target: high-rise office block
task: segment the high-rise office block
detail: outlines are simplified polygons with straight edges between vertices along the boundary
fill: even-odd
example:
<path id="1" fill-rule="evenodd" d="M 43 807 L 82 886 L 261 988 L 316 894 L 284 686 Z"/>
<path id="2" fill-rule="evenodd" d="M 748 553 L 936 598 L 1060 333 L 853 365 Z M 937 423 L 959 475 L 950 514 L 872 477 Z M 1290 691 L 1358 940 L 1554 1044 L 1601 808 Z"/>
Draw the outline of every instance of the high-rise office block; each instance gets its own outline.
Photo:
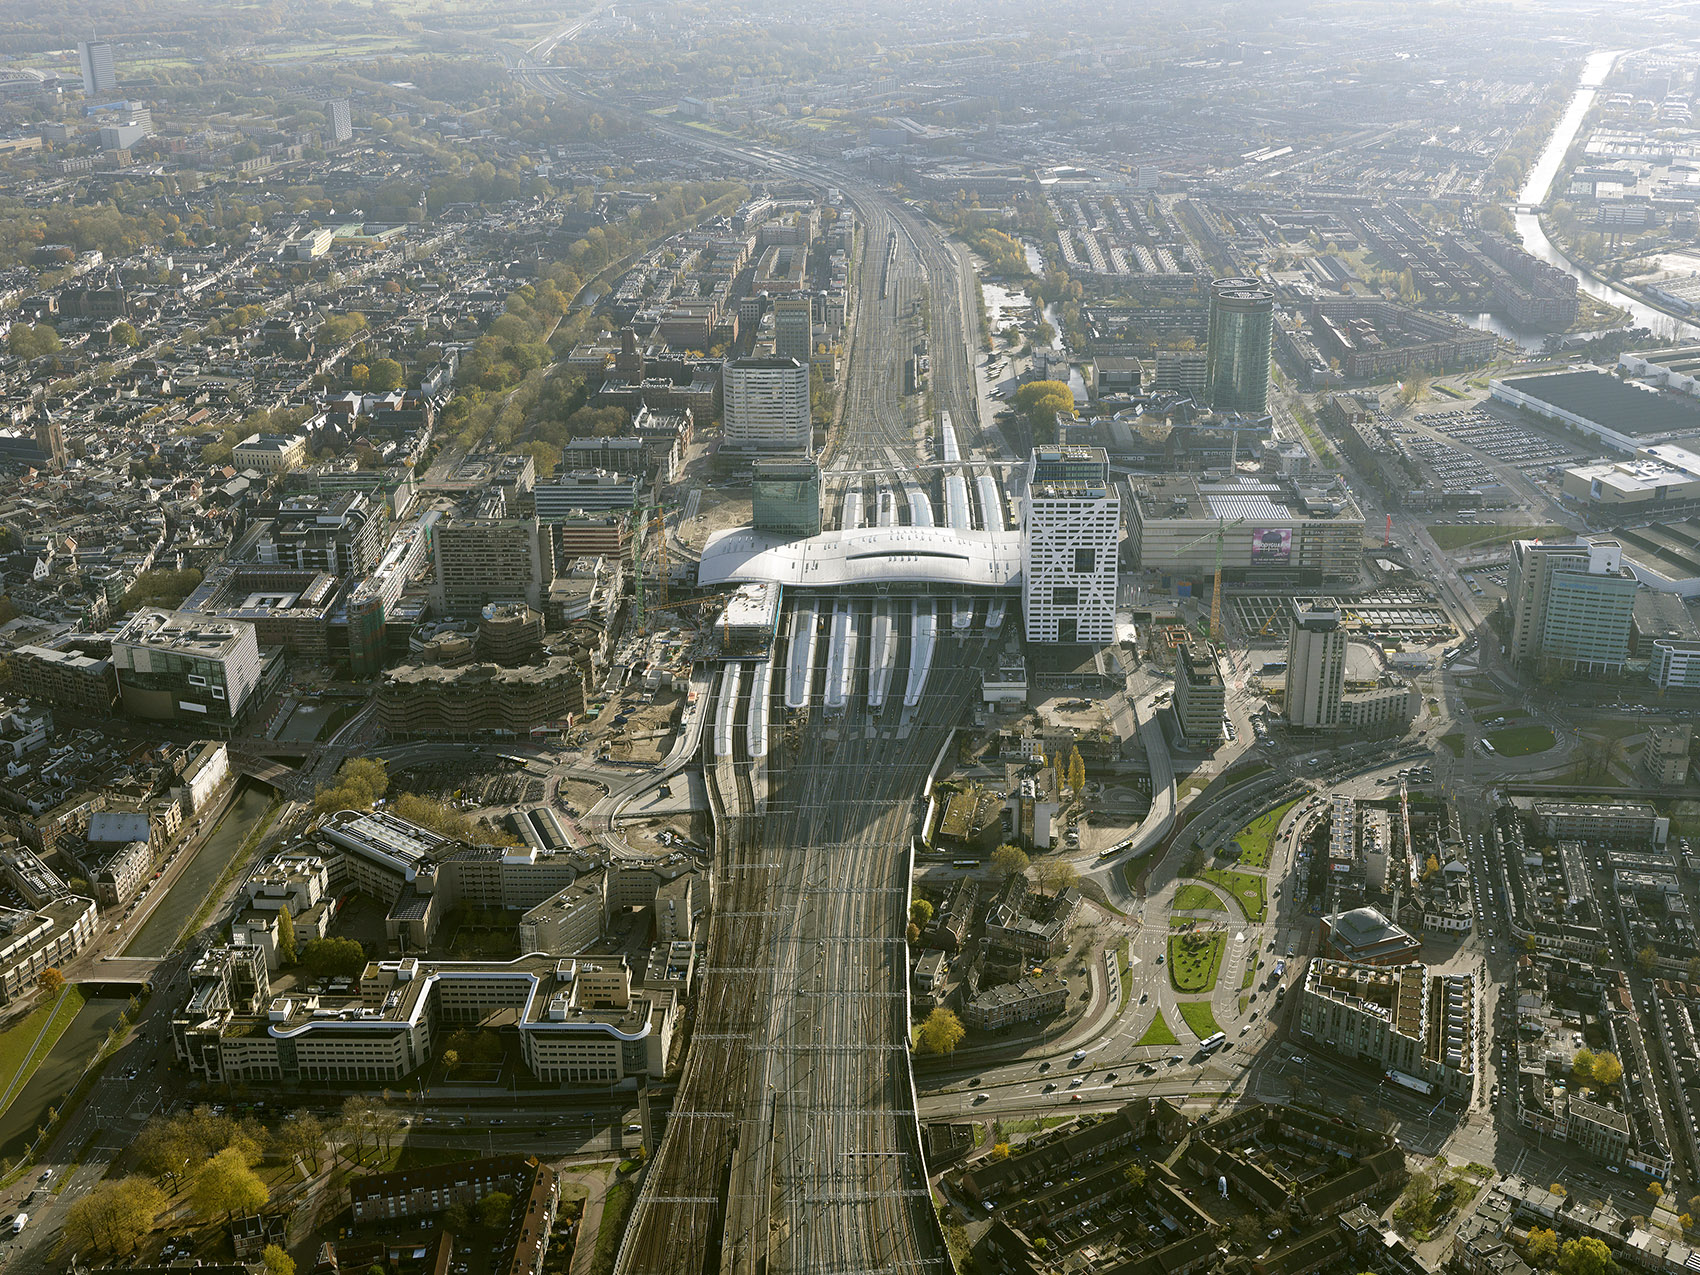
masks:
<path id="1" fill-rule="evenodd" d="M 112 46 L 105 42 L 84 41 L 77 44 L 85 97 L 91 100 L 105 99 L 118 91 L 118 80 Z"/>
<path id="2" fill-rule="evenodd" d="M 810 363 L 813 352 L 813 303 L 810 295 L 777 297 L 773 302 L 774 324 L 774 350 L 777 357 L 794 359 L 806 366 Z"/>
<path id="3" fill-rule="evenodd" d="M 1022 541 L 1022 587 L 1026 634 L 1028 641 L 1108 643 L 1114 639 L 1120 518 L 1119 500 L 1110 482 L 1107 452 L 1102 448 L 1068 445 L 1035 447 L 1028 465 Z"/>
<path id="4" fill-rule="evenodd" d="M 1208 648 L 1196 650 L 1184 644 L 1177 649 L 1173 706 L 1181 730 L 1190 744 L 1214 746 L 1221 738 L 1225 709 L 1225 686 L 1216 657 Z"/>
<path id="5" fill-rule="evenodd" d="M 1551 660 L 1573 671 L 1621 671 L 1628 656 L 1631 623 L 1638 582 L 1623 566 L 1621 545 L 1615 540 L 1601 539 L 1579 544 L 1551 544 L 1528 540 L 1515 542 L 1508 575 L 1506 604 L 1511 624 L 1505 652 L 1512 663 L 1526 666 L 1540 660 Z"/>
<path id="6" fill-rule="evenodd" d="M 324 105 L 324 110 L 327 120 L 327 136 L 333 144 L 347 143 L 352 137 L 352 126 L 350 106 L 348 99 L 328 100 Z"/>
<path id="7" fill-rule="evenodd" d="M 553 537 L 535 518 L 450 517 L 438 522 L 433 535 L 435 578 L 430 594 L 437 611 L 469 618 L 490 602 L 521 601 L 541 612 L 554 577 Z"/>
<path id="8" fill-rule="evenodd" d="M 812 447 L 812 426 L 809 367 L 793 358 L 748 357 L 726 363 L 723 375 L 723 438 L 726 446 L 734 451 L 808 453 Z"/>
<path id="9" fill-rule="evenodd" d="M 763 458 L 755 461 L 752 489 L 753 524 L 757 530 L 801 537 L 819 535 L 822 529 L 821 478 L 819 465 L 812 459 Z"/>
<path id="10" fill-rule="evenodd" d="M 1260 415 L 1268 410 L 1268 390 L 1274 331 L 1274 291 L 1251 278 L 1229 278 L 1215 281 L 1211 286 L 1209 300 L 1207 355 L 1210 403 L 1217 410 Z"/>
<path id="11" fill-rule="evenodd" d="M 1347 647 L 1346 633 L 1340 628 L 1340 612 L 1309 607 L 1294 601 L 1288 639 L 1286 682 L 1286 714 L 1292 725 L 1309 728 L 1327 728 L 1341 726 Z"/>

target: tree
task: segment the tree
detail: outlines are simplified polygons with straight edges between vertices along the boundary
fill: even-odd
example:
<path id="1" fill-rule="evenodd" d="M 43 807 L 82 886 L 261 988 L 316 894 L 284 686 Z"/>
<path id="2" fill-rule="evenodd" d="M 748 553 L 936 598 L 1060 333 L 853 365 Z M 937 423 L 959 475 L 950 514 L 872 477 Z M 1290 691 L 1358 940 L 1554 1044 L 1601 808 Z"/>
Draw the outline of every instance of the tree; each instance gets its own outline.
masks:
<path id="1" fill-rule="evenodd" d="M 477 1202 L 478 1220 L 484 1228 L 491 1230 L 504 1228 L 512 1211 L 513 1201 L 511 1194 L 496 1190 Z"/>
<path id="2" fill-rule="evenodd" d="M 298 957 L 297 947 L 294 933 L 292 916 L 287 905 L 279 908 L 278 925 L 278 938 L 277 945 L 279 961 L 282 966 L 290 966 L 296 964 Z"/>
<path id="3" fill-rule="evenodd" d="M 919 1029 L 918 1039 L 920 1050 L 926 1054 L 947 1055 L 953 1052 L 965 1035 L 965 1030 L 956 1014 L 942 1007 L 932 1010 Z"/>
<path id="4" fill-rule="evenodd" d="M 299 1158 L 305 1161 L 310 1169 L 316 1172 L 319 1165 L 320 1153 L 325 1137 L 324 1123 L 313 1113 L 299 1113 L 296 1119 L 284 1122 L 275 1137 L 274 1144 L 278 1153 L 288 1160 Z"/>
<path id="5" fill-rule="evenodd" d="M 1656 1181 L 1648 1182 L 1646 1190 L 1656 1206 L 1656 1204 L 1663 1199 L 1665 1192 L 1664 1188 L 1660 1182 Z"/>
<path id="6" fill-rule="evenodd" d="M 992 866 L 999 876 L 1007 879 L 1024 874 L 1030 865 L 1029 856 L 1018 847 L 1012 844 L 1005 844 L 993 853 L 990 861 Z"/>
<path id="7" fill-rule="evenodd" d="M 1605 1275 L 1616 1268 L 1610 1249 L 1604 1241 L 1592 1236 L 1582 1236 L 1567 1242 L 1563 1245 L 1557 1266 L 1562 1275 Z"/>
<path id="8" fill-rule="evenodd" d="M 1425 864 L 1424 873 L 1425 879 L 1431 878 L 1440 872 L 1442 866 L 1437 856 L 1431 853 L 1427 859 Z"/>
<path id="9" fill-rule="evenodd" d="M 1573 1058 L 1571 1072 L 1575 1082 L 1584 1086 L 1594 1078 L 1595 1057 L 1587 1048 L 1579 1048 Z"/>
<path id="10" fill-rule="evenodd" d="M 331 813 L 343 809 L 368 810 L 389 790 L 387 771 L 382 760 L 367 758 L 350 758 L 342 764 L 332 784 L 319 789 L 315 798 L 315 810 L 319 813 Z"/>
<path id="11" fill-rule="evenodd" d="M 1077 746 L 1072 749 L 1068 761 L 1068 785 L 1077 799 L 1084 794 L 1086 781 L 1086 772 L 1084 762 Z"/>
<path id="12" fill-rule="evenodd" d="M 1146 1184 L 1147 1174 L 1143 1166 L 1136 1164 L 1130 1164 L 1123 1169 L 1123 1179 L 1126 1186 L 1136 1192 L 1142 1190 Z"/>
<path id="13" fill-rule="evenodd" d="M 910 919 L 918 927 L 924 929 L 930 924 L 934 914 L 934 907 L 930 902 L 924 899 L 915 899 L 912 903 L 910 909 Z"/>
<path id="14" fill-rule="evenodd" d="M 922 936 L 922 931 L 915 923 L 911 922 L 906 926 L 906 941 L 911 946 L 917 945 L 920 941 Z"/>
<path id="15" fill-rule="evenodd" d="M 362 1161 L 366 1148 L 370 1145 L 375 1145 L 373 1135 L 375 1110 L 369 1099 L 355 1095 L 346 1099 L 342 1107 L 339 1128 L 344 1140 L 352 1144 L 354 1149 L 353 1159 Z"/>
<path id="16" fill-rule="evenodd" d="M 1608 1051 L 1595 1056 L 1592 1070 L 1593 1078 L 1598 1085 L 1605 1086 L 1616 1084 L 1622 1078 L 1623 1070 L 1621 1062 L 1615 1054 Z"/>
<path id="17" fill-rule="evenodd" d="M 262 1264 L 266 1275 L 296 1275 L 296 1263 L 279 1245 L 271 1244 L 266 1246 L 262 1254 Z"/>
<path id="18" fill-rule="evenodd" d="M 1064 859 L 1048 857 L 1040 860 L 1036 868 L 1036 876 L 1041 892 L 1054 896 L 1076 885 L 1079 879 L 1079 871 Z"/>
<path id="19" fill-rule="evenodd" d="M 458 1051 L 453 1049 L 446 1049 L 442 1056 L 442 1063 L 446 1074 L 451 1075 L 459 1068 L 461 1061 Z"/>
<path id="20" fill-rule="evenodd" d="M 93 1248 L 116 1255 L 132 1253 L 151 1230 L 158 1215 L 165 1205 L 165 1196 L 158 1186 L 145 1177 L 132 1176 L 122 1179 L 101 1182 L 86 1195 L 72 1203 L 66 1214 L 64 1232 L 74 1250 Z"/>
<path id="21" fill-rule="evenodd" d="M 382 358 L 373 362 L 369 367 L 368 388 L 375 392 L 385 393 L 402 388 L 405 382 L 405 369 L 398 361 L 388 358 Z"/>
<path id="22" fill-rule="evenodd" d="M 1558 1236 L 1554 1230 L 1534 1227 L 1529 1232 L 1527 1244 L 1527 1255 L 1530 1262 L 1537 1267 L 1550 1268 L 1557 1259 L 1559 1248 Z"/>
<path id="23" fill-rule="evenodd" d="M 988 1155 L 988 1159 L 993 1162 L 1006 1160 L 1010 1153 L 1009 1143 L 1000 1141 L 994 1144 Z"/>
<path id="24" fill-rule="evenodd" d="M 140 337 L 134 326 L 126 321 L 121 320 L 113 324 L 109 333 L 111 343 L 125 348 L 134 349 L 140 344 Z"/>
<path id="25" fill-rule="evenodd" d="M 42 970 L 37 979 L 37 985 L 46 997 L 56 997 L 67 983 L 65 977 L 60 969 L 51 966 Z"/>
<path id="26" fill-rule="evenodd" d="M 196 1175 L 191 1194 L 191 1205 L 196 1215 L 204 1221 L 241 1214 L 251 1214 L 265 1205 L 270 1198 L 268 1189 L 246 1161 L 239 1149 L 232 1147 L 220 1152 L 204 1164 Z"/>
<path id="27" fill-rule="evenodd" d="M 329 976 L 357 977 L 364 971 L 366 959 L 363 947 L 357 940 L 338 937 L 310 939 L 300 950 L 300 962 L 313 976 L 321 978 Z"/>
<path id="28" fill-rule="evenodd" d="M 56 330 L 48 324 L 14 324 L 8 334 L 8 346 L 10 353 L 21 359 L 33 359 L 56 353 L 60 347 L 60 339 Z"/>
<path id="29" fill-rule="evenodd" d="M 1651 975 L 1657 960 L 1657 952 L 1649 943 L 1637 951 L 1635 959 L 1639 968 L 1644 975 Z"/>
<path id="30" fill-rule="evenodd" d="M 1057 417 L 1065 415 L 1071 418 L 1076 415 L 1073 394 L 1066 382 L 1050 380 L 1028 382 L 1017 390 L 1013 400 L 1015 408 L 1027 417 L 1036 435 L 1042 435 L 1048 440 L 1054 428 Z"/>

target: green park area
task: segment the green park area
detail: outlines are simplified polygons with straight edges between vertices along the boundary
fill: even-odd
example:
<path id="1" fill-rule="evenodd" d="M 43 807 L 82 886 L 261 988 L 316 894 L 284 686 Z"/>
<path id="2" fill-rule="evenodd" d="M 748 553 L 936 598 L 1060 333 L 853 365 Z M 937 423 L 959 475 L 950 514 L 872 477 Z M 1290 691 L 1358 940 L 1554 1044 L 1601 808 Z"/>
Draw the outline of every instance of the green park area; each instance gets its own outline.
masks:
<path id="1" fill-rule="evenodd" d="M 1204 880 L 1218 886 L 1231 895 L 1247 920 L 1254 923 L 1260 923 L 1265 919 L 1267 908 L 1265 889 L 1265 879 L 1260 875 L 1245 871 L 1211 868 L 1199 874 Z"/>
<path id="2" fill-rule="evenodd" d="M 1239 860 L 1245 867 L 1258 868 L 1265 867 L 1268 863 L 1273 849 L 1274 841 L 1282 820 L 1299 802 L 1296 798 L 1259 816 L 1239 832 L 1234 839 L 1240 846 Z"/>
<path id="3" fill-rule="evenodd" d="M 1515 758 L 1542 753 L 1554 747 L 1555 737 L 1549 728 L 1539 725 L 1525 725 L 1498 731 L 1486 736 L 1500 756 Z"/>
<path id="4" fill-rule="evenodd" d="M 1215 1019 L 1209 1001 L 1180 1002 L 1179 1009 L 1182 1017 L 1189 1029 L 1202 1040 L 1222 1030 Z"/>
<path id="5" fill-rule="evenodd" d="M 1226 906 L 1218 895 L 1205 887 L 1192 883 L 1184 883 L 1177 892 L 1171 910 L 1176 912 L 1187 911 L 1226 911 Z"/>
<path id="6" fill-rule="evenodd" d="M 1516 526 L 1488 525 L 1458 525 L 1432 524 L 1426 528 L 1437 546 L 1445 551 L 1508 544 L 1514 540 L 1560 538 L 1569 540 L 1575 535 L 1569 528 L 1549 524 Z"/>
<path id="7" fill-rule="evenodd" d="M 1214 988 L 1225 948 L 1226 934 L 1220 931 L 1189 931 L 1169 934 L 1167 946 L 1170 977 L 1175 990 L 1184 993 L 1206 993 Z"/>
<path id="8" fill-rule="evenodd" d="M 1441 737 L 1439 742 L 1449 750 L 1455 758 L 1462 758 L 1467 744 L 1467 736 L 1462 732 L 1451 732 Z"/>
<path id="9" fill-rule="evenodd" d="M 1166 1022 L 1163 1014 L 1159 1011 L 1141 1038 L 1136 1042 L 1136 1046 L 1172 1046 L 1178 1043 L 1178 1039 Z"/>
<path id="10" fill-rule="evenodd" d="M 0 1034 L 0 1111 L 5 1109 L 34 1074 L 84 1005 L 85 999 L 79 987 L 70 985 L 62 988 L 57 996 L 43 997 L 40 1004 Z"/>

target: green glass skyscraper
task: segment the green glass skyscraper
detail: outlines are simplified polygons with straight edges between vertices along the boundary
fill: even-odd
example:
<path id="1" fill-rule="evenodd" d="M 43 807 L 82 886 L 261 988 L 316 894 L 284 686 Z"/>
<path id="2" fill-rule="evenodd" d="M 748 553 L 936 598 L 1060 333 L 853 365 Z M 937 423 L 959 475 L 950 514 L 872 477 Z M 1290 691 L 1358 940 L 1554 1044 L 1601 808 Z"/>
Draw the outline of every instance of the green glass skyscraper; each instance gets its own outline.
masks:
<path id="1" fill-rule="evenodd" d="M 1207 356 L 1210 405 L 1219 411 L 1261 415 L 1268 411 L 1268 392 L 1274 328 L 1274 296 L 1272 290 L 1251 277 L 1215 280 L 1210 289 Z"/>

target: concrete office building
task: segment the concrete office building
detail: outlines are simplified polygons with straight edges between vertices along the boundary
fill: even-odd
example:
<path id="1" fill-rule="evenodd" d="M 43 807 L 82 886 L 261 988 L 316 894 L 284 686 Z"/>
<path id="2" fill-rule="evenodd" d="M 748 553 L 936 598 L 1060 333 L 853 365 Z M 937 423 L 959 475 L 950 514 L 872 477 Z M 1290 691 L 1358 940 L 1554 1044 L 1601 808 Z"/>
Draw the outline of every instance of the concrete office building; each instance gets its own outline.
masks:
<path id="1" fill-rule="evenodd" d="M 1103 448 L 1062 445 L 1035 447 L 1028 464 L 1021 545 L 1023 606 L 1027 641 L 1107 643 L 1114 640 L 1121 502 L 1110 485 L 1108 454 Z"/>
<path id="2" fill-rule="evenodd" d="M 68 894 L 32 911 L 0 907 L 0 1007 L 37 995 L 39 977 L 47 968 L 67 965 L 95 935 L 99 923 L 94 899 Z"/>
<path id="3" fill-rule="evenodd" d="M 1260 415 L 1268 410 L 1268 390 L 1274 331 L 1274 292 L 1252 278 L 1228 278 L 1215 281 L 1210 288 L 1207 348 L 1210 404 L 1218 410 Z"/>
<path id="4" fill-rule="evenodd" d="M 1653 643 L 1648 672 L 1649 679 L 1662 690 L 1676 688 L 1700 688 L 1700 642 L 1690 641 L 1660 640 Z"/>
<path id="5" fill-rule="evenodd" d="M 349 99 L 335 99 L 325 102 L 324 109 L 327 120 L 327 138 L 334 144 L 342 144 L 352 140 L 352 123 Z"/>
<path id="6" fill-rule="evenodd" d="M 1514 541 L 1505 599 L 1511 622 L 1505 653 L 1512 663 L 1526 667 L 1547 659 L 1571 671 L 1621 671 L 1628 654 L 1637 580 L 1622 566 L 1622 548 L 1616 540 L 1601 539 L 1577 544 L 1551 544 L 1528 540 Z"/>
<path id="7" fill-rule="evenodd" d="M 1338 610 L 1322 610 L 1294 601 L 1288 637 L 1286 683 L 1286 715 L 1293 725 L 1306 728 L 1333 728 L 1341 725 L 1347 641 Z"/>
<path id="8" fill-rule="evenodd" d="M 820 535 L 822 528 L 821 475 L 818 463 L 811 459 L 793 459 L 772 458 L 755 461 L 752 491 L 753 523 L 755 529 L 800 537 Z"/>
<path id="9" fill-rule="evenodd" d="M 1420 962 L 1382 967 L 1316 957 L 1307 968 L 1299 1000 L 1297 1033 L 1305 1040 L 1349 1058 L 1364 1059 L 1431 1084 L 1453 1097 L 1473 1097 L 1479 1061 L 1476 1048 L 1480 1022 L 1479 991 L 1473 973 L 1431 974 Z"/>
<path id="10" fill-rule="evenodd" d="M 196 722 L 227 729 L 240 721 L 258 695 L 264 672 L 254 625 L 239 621 L 209 618 L 200 614 L 143 607 L 122 626 L 112 641 L 112 659 L 125 712 L 157 720 Z"/>
<path id="11" fill-rule="evenodd" d="M 795 360 L 808 367 L 813 354 L 813 300 L 809 295 L 777 297 L 773 302 L 774 328 L 774 352 L 777 358 Z"/>
<path id="12" fill-rule="evenodd" d="M 735 452 L 809 453 L 812 443 L 812 424 L 809 366 L 795 359 L 751 357 L 727 362 L 723 376 L 723 444 Z"/>
<path id="13" fill-rule="evenodd" d="M 102 41 L 84 41 L 78 43 L 78 50 L 84 96 L 91 101 L 103 101 L 118 93 L 119 84 L 112 45 Z"/>
<path id="14" fill-rule="evenodd" d="M 1195 651 L 1189 644 L 1177 648 L 1173 701 L 1175 714 L 1181 730 L 1190 744 L 1213 746 L 1220 740 L 1225 709 L 1225 687 L 1216 656 L 1205 647 Z"/>
<path id="15" fill-rule="evenodd" d="M 1216 532 L 1222 537 L 1221 563 L 1225 581 L 1265 581 L 1273 585 L 1309 581 L 1357 581 L 1363 557 L 1364 516 L 1347 490 L 1339 482 L 1315 483 L 1287 479 L 1239 478 L 1218 482 L 1202 481 L 1195 475 L 1140 475 L 1128 480 L 1132 501 L 1129 526 L 1130 558 L 1139 569 L 1195 580 L 1195 593 L 1213 573 L 1217 559 Z"/>
<path id="16" fill-rule="evenodd" d="M 449 517 L 438 523 L 433 536 L 434 580 L 431 587 L 432 604 L 442 614 L 472 615 L 494 601 L 523 601 L 535 610 L 544 611 L 546 593 L 554 577 L 553 540 L 536 518 Z"/>

